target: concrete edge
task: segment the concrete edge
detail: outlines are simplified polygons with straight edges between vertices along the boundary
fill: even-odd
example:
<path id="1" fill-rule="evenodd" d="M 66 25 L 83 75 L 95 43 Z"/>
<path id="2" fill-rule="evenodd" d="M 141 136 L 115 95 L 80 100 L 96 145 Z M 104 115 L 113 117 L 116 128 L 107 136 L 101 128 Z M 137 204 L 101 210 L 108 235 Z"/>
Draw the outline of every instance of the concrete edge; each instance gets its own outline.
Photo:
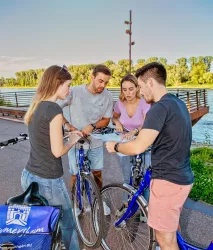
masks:
<path id="1" fill-rule="evenodd" d="M 22 123 L 24 123 L 24 121 L 22 120 L 20 120 L 12 118 L 4 117 L 0 117 L 0 119 L 10 121 Z"/>
<path id="2" fill-rule="evenodd" d="M 189 198 L 185 201 L 184 207 L 192 210 L 197 211 L 199 212 L 213 217 L 213 205 L 211 205 L 201 201 L 194 201 Z"/>

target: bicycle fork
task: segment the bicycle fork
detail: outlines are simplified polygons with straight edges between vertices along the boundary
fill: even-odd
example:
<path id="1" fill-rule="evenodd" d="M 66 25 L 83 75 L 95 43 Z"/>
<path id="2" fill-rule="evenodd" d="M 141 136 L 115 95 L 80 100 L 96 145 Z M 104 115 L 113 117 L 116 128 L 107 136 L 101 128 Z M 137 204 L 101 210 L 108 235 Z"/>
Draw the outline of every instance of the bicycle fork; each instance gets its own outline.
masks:
<path id="1" fill-rule="evenodd" d="M 92 208 L 92 204 L 90 188 L 89 184 L 87 180 L 84 180 L 84 183 L 82 183 L 82 185 L 81 184 L 82 179 L 80 173 L 82 170 L 83 172 L 84 156 L 84 150 L 82 146 L 81 147 L 79 150 L 79 167 L 80 167 L 79 171 L 77 175 L 77 194 L 79 206 L 79 209 L 82 210 L 83 208 L 81 193 L 81 189 L 82 190 L 84 186 L 88 199 L 90 205 Z"/>

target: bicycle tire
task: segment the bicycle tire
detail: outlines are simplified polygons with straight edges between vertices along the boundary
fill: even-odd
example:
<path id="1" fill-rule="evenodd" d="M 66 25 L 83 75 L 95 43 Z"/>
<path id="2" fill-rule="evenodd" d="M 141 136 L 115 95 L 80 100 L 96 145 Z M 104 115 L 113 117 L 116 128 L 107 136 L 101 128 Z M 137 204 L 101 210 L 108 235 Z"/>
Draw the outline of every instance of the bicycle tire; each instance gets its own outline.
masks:
<path id="1" fill-rule="evenodd" d="M 141 217 L 147 219 L 148 211 L 147 204 L 146 200 L 142 197 L 138 197 L 136 201 L 139 206 L 137 212 L 130 219 L 125 222 L 124 227 L 115 228 L 115 222 L 118 221 L 118 216 L 116 219 L 116 214 L 113 218 L 113 209 L 116 210 L 115 215 L 117 211 L 114 203 L 112 207 L 112 204 L 107 196 L 107 191 L 108 193 L 111 191 L 114 197 L 117 205 L 121 199 L 121 203 L 123 203 L 123 196 L 124 191 L 130 198 L 137 190 L 130 186 L 126 184 L 109 184 L 104 187 L 101 192 L 102 200 L 105 201 L 111 210 L 111 217 L 107 222 L 105 217 L 105 228 L 104 237 L 102 240 L 101 245 L 104 250 L 130 249 L 139 250 L 139 249 L 150 250 L 154 250 L 156 247 L 156 243 L 154 230 L 147 225 L 147 223 L 140 221 Z M 148 233 L 146 246 L 143 247 L 142 240 L 145 241 L 145 237 L 139 237 L 140 230 L 143 232 L 142 228 L 146 226 L 147 228 L 147 233 Z M 116 193 L 119 189 L 122 193 L 122 197 L 116 197 Z M 127 234 L 128 229 L 128 225 L 131 229 L 131 233 Z M 109 221 L 112 222 L 112 226 L 108 228 Z M 140 242 L 140 244 L 136 242 Z M 135 245 L 138 244 L 139 246 Z"/>
<path id="2" fill-rule="evenodd" d="M 86 182 L 89 183 L 90 188 L 92 188 L 92 193 L 95 193 L 95 197 L 91 204 L 89 204 L 92 213 L 92 217 L 91 215 L 89 219 L 93 221 L 88 224 L 92 224 L 90 229 L 88 232 L 91 237 L 91 233 L 93 233 L 93 237 L 92 235 L 93 240 L 87 239 L 90 237 L 87 237 L 83 231 L 83 226 L 85 229 L 85 224 L 89 223 L 88 222 L 87 219 L 88 221 L 87 211 L 89 210 L 87 206 L 83 207 L 83 212 L 79 215 L 77 215 L 77 211 L 78 207 L 77 198 L 78 197 L 77 192 L 77 181 L 76 181 L 73 192 L 73 212 L 76 223 L 76 227 L 80 237 L 84 244 L 88 247 L 92 248 L 96 248 L 100 246 L 103 235 L 103 222 L 104 224 L 103 206 L 101 197 L 99 189 L 95 181 L 92 176 L 85 173 L 81 173 L 81 192 L 82 198 L 85 193 L 84 186 Z M 97 208 L 99 209 L 98 212 L 98 217 L 97 214 Z M 86 219 L 82 217 L 85 215 Z M 86 195 L 87 202 L 88 202 L 87 196 Z M 86 200 L 84 200 L 84 203 L 86 203 Z M 82 183 L 83 185 L 83 191 L 82 188 Z M 97 222 L 98 220 L 98 224 L 97 226 Z M 82 221 L 83 223 L 80 222 Z"/>

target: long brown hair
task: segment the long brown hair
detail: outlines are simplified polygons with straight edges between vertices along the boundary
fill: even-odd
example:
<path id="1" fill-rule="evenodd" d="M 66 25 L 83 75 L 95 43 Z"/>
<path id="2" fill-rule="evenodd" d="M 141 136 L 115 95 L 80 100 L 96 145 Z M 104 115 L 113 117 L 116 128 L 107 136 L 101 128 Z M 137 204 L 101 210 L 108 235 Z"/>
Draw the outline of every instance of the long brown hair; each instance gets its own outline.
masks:
<path id="1" fill-rule="evenodd" d="M 125 76 L 124 76 L 121 81 L 121 87 L 119 99 L 122 101 L 120 102 L 124 102 L 125 100 L 124 93 L 123 95 L 122 85 L 124 81 L 128 81 L 134 84 L 137 89 L 138 89 L 136 93 L 136 98 L 140 99 L 141 98 L 140 91 L 137 78 L 133 75 L 129 74 Z"/>
<path id="2" fill-rule="evenodd" d="M 65 81 L 70 80 L 72 79 L 71 75 L 68 71 L 68 70 L 63 67 L 57 66 L 58 65 L 53 65 L 46 69 L 41 79 L 37 89 L 35 95 L 29 108 L 25 115 L 24 120 L 25 124 L 29 124 L 31 120 L 33 114 L 40 103 L 54 95 L 57 91 L 59 86 L 65 82 Z"/>

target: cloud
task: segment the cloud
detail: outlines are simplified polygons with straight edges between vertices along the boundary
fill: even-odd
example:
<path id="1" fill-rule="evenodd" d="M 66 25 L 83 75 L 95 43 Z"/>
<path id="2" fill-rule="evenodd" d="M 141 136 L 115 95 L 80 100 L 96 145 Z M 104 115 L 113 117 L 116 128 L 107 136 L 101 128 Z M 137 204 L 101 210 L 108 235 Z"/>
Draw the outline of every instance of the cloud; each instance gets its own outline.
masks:
<path id="1" fill-rule="evenodd" d="M 15 72 L 32 69 L 46 68 L 50 66 L 55 64 L 60 65 L 66 64 L 67 65 L 72 65 L 81 64 L 79 63 L 70 61 L 66 61 L 55 59 L 44 58 L 28 57 L 14 57 L 4 56 L 0 56 L 0 77 L 13 77 L 15 76 Z"/>
<path id="2" fill-rule="evenodd" d="M 23 57 L 12 57 L 4 56 L 0 56 L 0 63 L 5 64 L 3 65 L 18 64 L 27 63 L 35 60 L 35 58 L 33 57 L 27 57 L 29 58 Z"/>

